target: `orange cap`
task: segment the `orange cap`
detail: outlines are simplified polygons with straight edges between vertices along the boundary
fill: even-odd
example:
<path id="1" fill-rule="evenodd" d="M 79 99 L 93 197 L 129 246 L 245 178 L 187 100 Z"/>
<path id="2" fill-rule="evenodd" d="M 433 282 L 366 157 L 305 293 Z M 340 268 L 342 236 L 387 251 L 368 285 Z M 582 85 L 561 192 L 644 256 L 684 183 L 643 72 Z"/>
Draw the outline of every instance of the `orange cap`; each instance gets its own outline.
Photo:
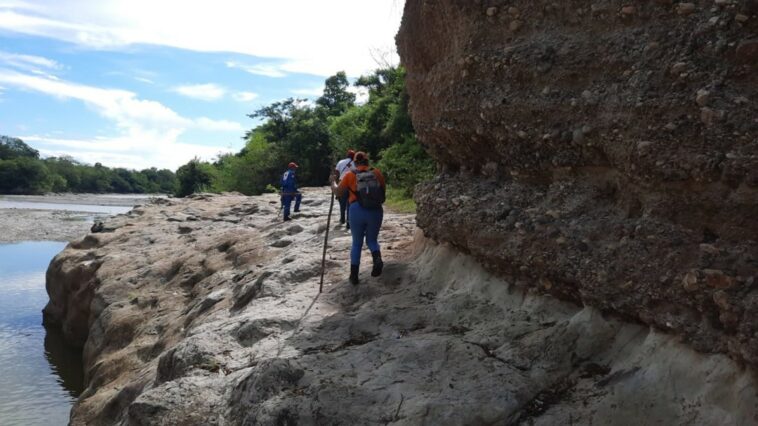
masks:
<path id="1" fill-rule="evenodd" d="M 288 164 L 288 168 L 297 168 L 299 167 L 295 162 L 291 162 Z"/>

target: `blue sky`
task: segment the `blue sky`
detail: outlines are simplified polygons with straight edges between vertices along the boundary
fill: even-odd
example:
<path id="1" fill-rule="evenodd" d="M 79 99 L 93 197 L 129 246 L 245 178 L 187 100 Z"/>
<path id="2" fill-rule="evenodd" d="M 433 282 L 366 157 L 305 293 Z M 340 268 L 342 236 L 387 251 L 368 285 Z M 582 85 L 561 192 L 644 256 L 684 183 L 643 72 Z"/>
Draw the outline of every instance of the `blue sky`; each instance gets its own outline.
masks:
<path id="1" fill-rule="evenodd" d="M 0 134 L 20 137 L 44 155 L 71 155 L 81 161 L 129 168 L 162 167 L 174 169 L 195 156 L 210 160 L 219 153 L 240 150 L 242 134 L 256 123 L 245 115 L 272 102 L 290 97 L 317 98 L 327 76 L 344 69 L 352 79 L 377 67 L 377 59 L 397 63 L 393 45 L 403 6 L 403 0 L 307 0 L 186 2 L 173 0 L 129 1 L 90 0 L 42 1 L 0 0 Z"/>

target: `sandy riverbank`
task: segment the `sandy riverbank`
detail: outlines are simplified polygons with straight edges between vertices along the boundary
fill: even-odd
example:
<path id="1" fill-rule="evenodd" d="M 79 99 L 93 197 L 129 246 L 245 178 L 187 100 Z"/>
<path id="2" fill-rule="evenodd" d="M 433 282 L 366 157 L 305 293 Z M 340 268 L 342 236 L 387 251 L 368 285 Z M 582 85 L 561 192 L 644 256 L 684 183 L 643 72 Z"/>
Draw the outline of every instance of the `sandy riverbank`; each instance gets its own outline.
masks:
<path id="1" fill-rule="evenodd" d="M 105 212 L 118 207 L 129 208 L 146 202 L 151 197 L 143 195 L 132 195 L 110 194 L 101 195 L 91 194 L 53 194 L 41 196 L 14 196 L 4 195 L 0 196 L 0 243 L 7 243 L 23 241 L 69 241 L 79 238 L 87 233 L 95 219 L 111 215 Z"/>

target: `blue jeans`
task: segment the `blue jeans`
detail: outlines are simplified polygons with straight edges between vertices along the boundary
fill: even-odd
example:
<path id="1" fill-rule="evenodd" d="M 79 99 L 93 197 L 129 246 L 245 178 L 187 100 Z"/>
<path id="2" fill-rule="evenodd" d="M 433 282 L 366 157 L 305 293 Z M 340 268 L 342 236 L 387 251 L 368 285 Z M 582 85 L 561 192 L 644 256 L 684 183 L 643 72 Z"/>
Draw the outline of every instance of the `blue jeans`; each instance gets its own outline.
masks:
<path id="1" fill-rule="evenodd" d="M 351 264 L 356 266 L 360 264 L 361 254 L 364 238 L 369 249 L 372 253 L 380 250 L 378 239 L 379 232 L 383 219 L 383 209 L 365 209 L 357 202 L 353 202 L 349 207 L 349 218 L 352 236 L 351 259 Z"/>
<path id="2" fill-rule="evenodd" d="M 347 221 L 349 224 L 349 216 L 350 218 L 348 206 L 349 192 L 345 191 L 343 195 L 340 197 L 338 199 L 340 207 L 340 222 L 344 222 L 347 216 Z"/>
<path id="3" fill-rule="evenodd" d="M 281 197 L 281 201 L 284 208 L 284 217 L 285 219 L 289 218 L 290 214 L 290 207 L 294 198 L 295 202 L 295 211 L 299 211 L 302 198 L 302 194 L 299 193 L 295 195 L 284 195 Z"/>

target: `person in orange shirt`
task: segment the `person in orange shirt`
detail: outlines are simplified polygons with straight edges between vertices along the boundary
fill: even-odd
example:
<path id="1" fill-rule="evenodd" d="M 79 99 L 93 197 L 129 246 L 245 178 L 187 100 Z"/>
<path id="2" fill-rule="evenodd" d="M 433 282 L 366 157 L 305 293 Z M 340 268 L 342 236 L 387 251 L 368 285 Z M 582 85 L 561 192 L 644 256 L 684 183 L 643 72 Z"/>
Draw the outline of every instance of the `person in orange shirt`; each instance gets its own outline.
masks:
<path id="1" fill-rule="evenodd" d="M 340 198 L 347 190 L 349 194 L 349 220 L 352 237 L 350 281 L 353 285 L 359 284 L 359 266 L 364 239 L 372 255 L 373 265 L 371 275 L 375 277 L 381 275 L 383 267 L 378 236 L 383 219 L 383 210 L 382 205 L 385 200 L 386 185 L 384 177 L 378 169 L 370 168 L 367 154 L 363 152 L 357 152 L 354 157 L 355 169 L 347 172 L 338 184 L 332 178 L 331 186 L 335 195 Z"/>

